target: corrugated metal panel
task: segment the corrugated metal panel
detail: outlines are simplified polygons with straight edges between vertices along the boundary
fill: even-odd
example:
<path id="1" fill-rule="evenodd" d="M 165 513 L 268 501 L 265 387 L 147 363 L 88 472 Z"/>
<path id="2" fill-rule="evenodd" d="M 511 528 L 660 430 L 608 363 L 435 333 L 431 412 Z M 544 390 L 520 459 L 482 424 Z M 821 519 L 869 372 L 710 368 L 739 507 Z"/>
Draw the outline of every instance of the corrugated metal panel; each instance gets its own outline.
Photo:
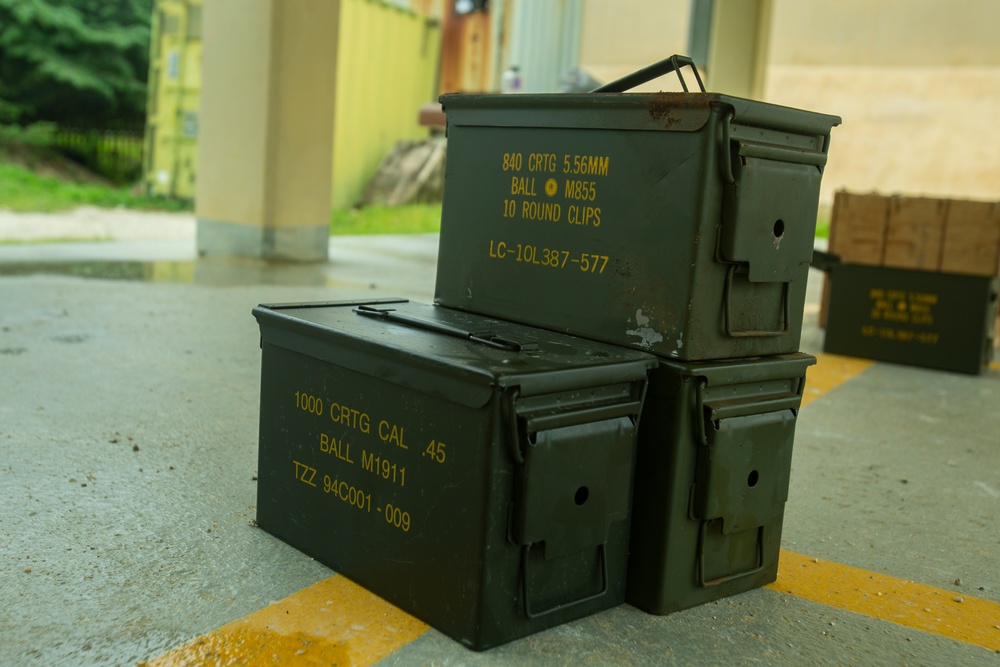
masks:
<path id="1" fill-rule="evenodd" d="M 502 70 L 514 65 L 519 67 L 522 77 L 522 91 L 531 93 L 558 92 L 567 73 L 578 65 L 584 1 L 579 0 L 505 0 L 498 3 L 506 15 L 503 28 L 508 35 L 505 52 L 501 54 Z M 499 8 L 494 5 L 493 12 Z"/>
<path id="2" fill-rule="evenodd" d="M 146 141 L 143 180 L 146 191 L 152 194 L 189 199 L 194 199 L 197 155 L 198 117 L 201 82 L 201 0 L 158 0 L 153 15 L 147 109 Z"/>
<path id="3" fill-rule="evenodd" d="M 435 22 L 414 12 L 406 11 L 377 0 L 341 0 L 337 74 L 337 98 L 334 123 L 333 209 L 344 208 L 355 204 L 383 158 L 398 140 L 428 137 L 428 130 L 419 125 L 418 114 L 421 106 L 434 100 L 440 48 L 440 26 Z"/>

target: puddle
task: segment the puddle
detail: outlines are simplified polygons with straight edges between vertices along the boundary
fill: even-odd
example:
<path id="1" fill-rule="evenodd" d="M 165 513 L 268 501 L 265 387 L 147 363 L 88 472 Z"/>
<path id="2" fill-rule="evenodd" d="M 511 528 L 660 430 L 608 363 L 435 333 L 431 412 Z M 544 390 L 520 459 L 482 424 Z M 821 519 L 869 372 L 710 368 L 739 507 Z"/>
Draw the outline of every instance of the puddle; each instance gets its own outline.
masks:
<path id="1" fill-rule="evenodd" d="M 0 263 L 0 276 L 57 275 L 99 279 L 156 282 L 182 282 L 191 283 L 195 281 L 195 262 L 151 262 L 129 261 L 77 261 L 60 262 L 20 262 Z"/>
<path id="2" fill-rule="evenodd" d="M 270 285 L 342 287 L 357 289 L 370 289 L 375 286 L 365 282 L 338 279 L 332 276 L 333 268 L 330 263 L 302 264 L 277 264 L 254 260 L 202 258 L 195 261 L 129 261 L 83 260 L 36 262 L 0 262 L 0 277 L 40 275 L 53 275 L 105 280 L 197 284 L 213 286 L 237 286 Z"/>

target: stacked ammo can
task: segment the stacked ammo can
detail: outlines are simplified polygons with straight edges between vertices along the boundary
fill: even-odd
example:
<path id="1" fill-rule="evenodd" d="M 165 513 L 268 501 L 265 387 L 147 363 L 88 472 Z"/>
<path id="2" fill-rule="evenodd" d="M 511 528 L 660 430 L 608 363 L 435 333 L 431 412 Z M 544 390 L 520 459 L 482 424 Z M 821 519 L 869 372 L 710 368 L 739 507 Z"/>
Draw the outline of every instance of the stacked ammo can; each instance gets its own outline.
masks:
<path id="1" fill-rule="evenodd" d="M 255 308 L 262 344 L 258 525 L 471 648 L 484 649 L 627 601 L 652 613 L 667 613 L 761 585 L 775 578 L 797 409 L 810 356 L 797 353 L 820 181 L 830 130 L 840 119 L 701 91 L 691 94 L 446 95 L 448 158 L 434 306 L 396 300 L 271 305 Z M 660 73 L 679 67 L 677 57 L 651 68 Z"/>
<path id="2" fill-rule="evenodd" d="M 373 301 L 271 305 L 255 308 L 263 342 L 257 525 L 471 648 L 483 649 L 624 603 L 637 423 L 654 358 L 646 353 L 440 307 L 389 299 Z"/>
<path id="3" fill-rule="evenodd" d="M 651 613 L 664 614 L 763 585 L 776 578 L 782 519 L 788 487 L 794 427 L 806 370 L 816 359 L 798 352 L 808 270 L 813 248 L 820 182 L 835 117 L 712 93 L 617 94 L 634 81 L 622 81 L 586 95 L 446 95 L 441 98 L 447 116 L 448 154 L 435 298 L 437 304 L 645 351 L 656 356 L 639 428 L 626 601 Z M 654 76 L 678 67 L 677 57 L 648 69 Z"/>

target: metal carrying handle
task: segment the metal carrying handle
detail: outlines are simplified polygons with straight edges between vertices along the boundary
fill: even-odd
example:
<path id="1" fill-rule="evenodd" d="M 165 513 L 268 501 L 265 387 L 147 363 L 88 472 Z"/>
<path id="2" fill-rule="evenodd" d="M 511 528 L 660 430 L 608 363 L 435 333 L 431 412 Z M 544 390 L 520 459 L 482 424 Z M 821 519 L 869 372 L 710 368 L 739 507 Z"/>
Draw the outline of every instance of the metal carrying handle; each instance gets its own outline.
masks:
<path id="1" fill-rule="evenodd" d="M 363 305 L 353 310 L 357 314 L 380 319 L 454 337 L 468 340 L 494 348 L 512 352 L 532 351 L 537 349 L 537 345 L 533 343 L 522 343 L 504 338 L 495 334 L 487 332 L 473 332 L 441 323 L 412 317 L 398 313 L 393 309 Z"/>
<path id="2" fill-rule="evenodd" d="M 694 62 L 689 56 L 674 55 L 670 57 L 594 89 L 591 93 L 620 93 L 653 80 L 667 73 L 676 72 L 684 92 L 690 92 L 681 71 L 682 66 L 689 66 L 692 70 L 701 92 L 707 92 Z"/>

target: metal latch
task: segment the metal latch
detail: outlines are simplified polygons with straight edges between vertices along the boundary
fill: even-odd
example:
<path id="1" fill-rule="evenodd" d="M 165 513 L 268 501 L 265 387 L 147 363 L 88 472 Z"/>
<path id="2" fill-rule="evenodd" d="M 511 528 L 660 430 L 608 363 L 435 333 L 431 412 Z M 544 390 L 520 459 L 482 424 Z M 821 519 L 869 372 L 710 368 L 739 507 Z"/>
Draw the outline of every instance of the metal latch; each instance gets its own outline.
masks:
<path id="1" fill-rule="evenodd" d="M 494 348 L 512 352 L 529 352 L 538 350 L 538 345 L 534 343 L 524 343 L 508 339 L 491 332 L 471 332 L 467 330 L 438 322 L 416 318 L 401 314 L 391 308 L 380 308 L 373 306 L 363 305 L 353 310 L 357 314 L 380 319 L 432 332 L 468 340 Z"/>
<path id="2" fill-rule="evenodd" d="M 521 398 L 517 387 L 511 389 L 505 402 L 509 427 L 507 432 L 515 467 L 514 494 L 508 528 L 510 542 L 522 547 L 521 585 L 525 616 L 532 618 L 593 600 L 608 592 L 607 546 L 611 524 L 628 519 L 638 413 L 641 407 L 642 382 L 614 385 Z M 556 567 L 582 559 L 593 564 L 589 572 L 576 570 L 572 580 L 581 582 L 584 593 L 539 610 L 534 602 L 532 571 L 544 561 Z M 591 587 L 596 575 L 601 583 L 596 591 Z"/>
<path id="3" fill-rule="evenodd" d="M 801 382 L 794 386 L 795 379 L 777 380 L 757 392 L 748 390 L 744 395 L 730 387 L 722 388 L 734 393 L 706 399 L 706 382 L 702 379 L 698 385 L 696 418 L 700 445 L 697 452 L 694 486 L 691 496 L 689 515 L 701 520 L 722 519 L 722 533 L 727 534 L 758 528 L 782 512 L 787 496 L 795 421 L 801 400 Z M 760 383 L 753 383 L 755 390 Z"/>

